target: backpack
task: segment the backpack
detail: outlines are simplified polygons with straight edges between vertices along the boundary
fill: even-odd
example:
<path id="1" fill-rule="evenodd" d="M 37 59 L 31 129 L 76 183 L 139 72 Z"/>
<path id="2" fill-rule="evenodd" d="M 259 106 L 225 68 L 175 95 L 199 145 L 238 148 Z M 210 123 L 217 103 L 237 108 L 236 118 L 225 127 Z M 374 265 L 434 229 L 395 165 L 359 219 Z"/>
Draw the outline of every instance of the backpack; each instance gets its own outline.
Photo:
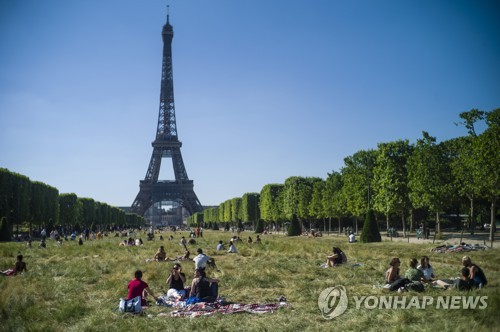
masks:
<path id="1" fill-rule="evenodd" d="M 409 279 L 405 278 L 401 278 L 399 279 L 398 279 L 391 284 L 389 288 L 390 291 L 395 291 L 402 287 L 404 287 L 411 282 Z"/>
<path id="2" fill-rule="evenodd" d="M 341 255 L 342 261 L 342 263 L 346 263 L 347 261 L 347 257 L 346 255 L 342 250 L 340 254 Z"/>
<path id="3" fill-rule="evenodd" d="M 118 307 L 120 312 L 124 312 L 124 313 L 128 312 L 133 313 L 142 313 L 141 296 L 137 296 L 137 297 L 130 299 L 131 300 L 120 299 L 119 305 Z"/>

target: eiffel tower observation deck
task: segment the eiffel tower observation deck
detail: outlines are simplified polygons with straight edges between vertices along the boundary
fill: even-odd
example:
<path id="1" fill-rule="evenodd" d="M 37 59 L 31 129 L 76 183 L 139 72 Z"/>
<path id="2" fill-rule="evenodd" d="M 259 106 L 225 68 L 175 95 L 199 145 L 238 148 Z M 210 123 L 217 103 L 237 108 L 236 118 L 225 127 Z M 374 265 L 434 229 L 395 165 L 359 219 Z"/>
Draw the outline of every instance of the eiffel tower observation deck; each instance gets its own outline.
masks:
<path id="1" fill-rule="evenodd" d="M 145 217 L 155 226 L 164 225 L 181 225 L 186 211 L 190 214 L 201 212 L 203 208 L 194 191 L 194 183 L 188 177 L 181 154 L 181 143 L 178 138 L 175 112 L 173 82 L 172 53 L 173 28 L 169 21 L 169 16 L 167 12 L 167 21 L 162 30 L 163 50 L 160 102 L 157 128 L 155 140 L 152 142 L 153 152 L 144 180 L 140 180 L 140 190 L 131 207 L 131 211 Z M 164 159 L 171 159 L 175 179 L 159 180 L 161 164 Z"/>

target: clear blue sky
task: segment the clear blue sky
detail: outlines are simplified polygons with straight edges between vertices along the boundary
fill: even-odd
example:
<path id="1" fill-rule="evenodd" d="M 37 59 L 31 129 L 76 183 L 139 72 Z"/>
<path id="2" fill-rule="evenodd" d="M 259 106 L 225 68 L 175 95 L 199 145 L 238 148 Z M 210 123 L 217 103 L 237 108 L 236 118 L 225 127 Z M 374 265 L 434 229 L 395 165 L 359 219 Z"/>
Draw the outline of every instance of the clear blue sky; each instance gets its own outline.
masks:
<path id="1" fill-rule="evenodd" d="M 465 128 L 454 126 L 460 112 L 476 108 L 488 111 L 500 107 L 500 5 L 499 1 L 313 0 L 170 0 L 170 21 L 174 28 L 173 52 L 174 86 L 178 134 L 183 146 L 181 150 L 189 178 L 194 180 L 194 189 L 203 205 L 215 205 L 248 192 L 259 192 L 266 183 L 283 183 L 289 176 L 314 176 L 324 178 L 333 170 L 339 171 L 345 158 L 360 150 L 376 148 L 377 143 L 407 138 L 414 143 L 424 129 L 440 141 L 466 134 Z M 151 143 L 155 137 L 159 105 L 162 47 L 161 30 L 166 20 L 166 1 L 114 0 L 0 0 L 0 166 L 54 186 L 62 193 L 74 193 L 116 206 L 130 206 L 139 190 L 139 180 L 144 179 L 152 152 Z M 165 162 L 162 166 L 162 179 L 173 179 L 173 168 Z"/>

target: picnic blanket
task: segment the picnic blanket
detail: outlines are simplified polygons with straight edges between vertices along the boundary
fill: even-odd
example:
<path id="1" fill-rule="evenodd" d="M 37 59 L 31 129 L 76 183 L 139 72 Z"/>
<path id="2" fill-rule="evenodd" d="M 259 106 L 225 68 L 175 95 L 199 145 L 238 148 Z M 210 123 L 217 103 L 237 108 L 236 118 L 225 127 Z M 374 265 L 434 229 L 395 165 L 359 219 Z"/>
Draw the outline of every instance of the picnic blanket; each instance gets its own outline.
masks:
<path id="1" fill-rule="evenodd" d="M 180 308 L 169 313 L 162 313 L 157 316 L 182 317 L 190 317 L 192 318 L 200 316 L 208 316 L 217 313 L 226 314 L 243 313 L 243 312 L 255 314 L 271 313 L 280 308 L 288 307 L 290 305 L 286 302 L 258 304 L 226 303 L 210 303 L 201 302 L 189 305 L 183 308 Z"/>
<path id="2" fill-rule="evenodd" d="M 477 250 L 485 250 L 489 248 L 485 245 L 475 244 L 469 244 L 463 243 L 459 245 L 442 245 L 432 249 L 433 252 L 442 253 L 464 252 L 467 252 Z"/>

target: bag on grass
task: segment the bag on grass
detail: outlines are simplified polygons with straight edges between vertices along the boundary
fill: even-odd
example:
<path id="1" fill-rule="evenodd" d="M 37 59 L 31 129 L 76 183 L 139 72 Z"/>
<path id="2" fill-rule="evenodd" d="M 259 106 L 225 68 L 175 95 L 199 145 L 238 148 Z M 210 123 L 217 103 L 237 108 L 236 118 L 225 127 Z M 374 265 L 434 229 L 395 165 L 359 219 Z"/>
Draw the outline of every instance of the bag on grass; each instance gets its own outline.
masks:
<path id="1" fill-rule="evenodd" d="M 121 299 L 120 298 L 119 307 L 119 311 L 122 312 L 138 313 L 142 312 L 141 297 L 142 296 L 138 296 L 129 300 Z"/>
<path id="2" fill-rule="evenodd" d="M 340 255 L 341 254 L 342 261 L 343 265 L 345 263 L 347 263 L 347 258 L 346 254 L 342 251 L 341 251 Z"/>
<path id="3" fill-rule="evenodd" d="M 395 291 L 402 287 L 404 287 L 411 282 L 409 279 L 405 278 L 402 278 L 398 279 L 391 284 L 389 288 L 391 292 L 392 291 Z"/>

